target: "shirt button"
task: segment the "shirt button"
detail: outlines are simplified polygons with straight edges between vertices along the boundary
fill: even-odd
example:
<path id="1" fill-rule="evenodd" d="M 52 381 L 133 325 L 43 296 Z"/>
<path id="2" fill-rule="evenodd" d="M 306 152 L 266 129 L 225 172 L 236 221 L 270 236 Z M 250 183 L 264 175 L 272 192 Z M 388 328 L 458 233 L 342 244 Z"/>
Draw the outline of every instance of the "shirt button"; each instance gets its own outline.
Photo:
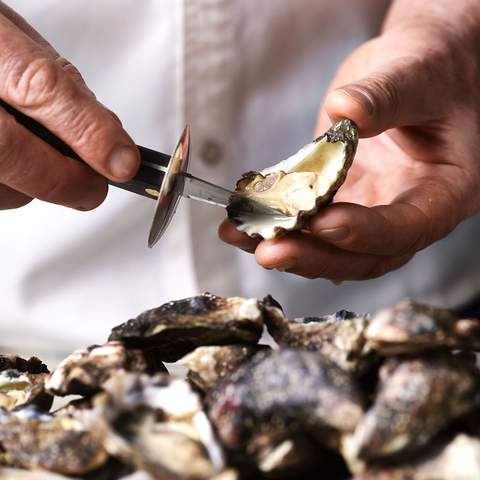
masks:
<path id="1" fill-rule="evenodd" d="M 203 144 L 200 153 L 201 158 L 206 165 L 213 166 L 218 165 L 222 161 L 223 157 L 223 149 L 221 145 L 217 142 L 213 140 L 206 140 Z"/>

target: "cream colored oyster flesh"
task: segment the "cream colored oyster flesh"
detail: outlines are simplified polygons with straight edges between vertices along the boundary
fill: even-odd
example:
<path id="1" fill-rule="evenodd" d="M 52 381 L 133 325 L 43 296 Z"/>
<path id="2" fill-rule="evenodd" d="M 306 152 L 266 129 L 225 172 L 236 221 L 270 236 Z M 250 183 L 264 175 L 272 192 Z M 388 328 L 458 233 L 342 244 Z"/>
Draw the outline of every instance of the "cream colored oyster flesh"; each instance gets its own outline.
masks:
<path id="1" fill-rule="evenodd" d="M 227 210 L 230 218 L 236 225 L 237 229 L 251 236 L 259 236 L 269 240 L 289 230 L 297 230 L 303 228 L 308 218 L 315 214 L 321 206 L 329 203 L 340 186 L 344 182 L 355 153 L 358 139 L 357 129 L 354 123 L 344 118 L 336 123 L 323 135 L 304 147 L 295 154 L 280 163 L 257 172 L 249 172 L 237 183 L 236 190 L 240 195 L 234 197 Z M 244 211 L 242 201 L 245 197 L 279 211 L 279 216 L 267 215 Z"/>

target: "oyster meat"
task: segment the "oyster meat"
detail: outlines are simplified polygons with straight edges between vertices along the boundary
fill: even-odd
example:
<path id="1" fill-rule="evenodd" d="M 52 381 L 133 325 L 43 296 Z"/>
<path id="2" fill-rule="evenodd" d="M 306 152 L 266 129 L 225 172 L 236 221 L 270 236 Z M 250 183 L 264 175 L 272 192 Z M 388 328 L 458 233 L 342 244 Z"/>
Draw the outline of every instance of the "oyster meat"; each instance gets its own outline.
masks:
<path id="1" fill-rule="evenodd" d="M 149 376 L 122 372 L 111 377 L 105 387 L 106 392 L 96 397 L 95 404 L 106 421 L 108 433 L 106 443 L 109 453 L 147 472 L 155 478 L 162 479 L 193 479 L 197 480 L 208 479 L 224 470 L 223 451 L 217 442 L 212 428 L 206 415 L 203 411 L 199 396 L 192 391 L 187 382 L 164 375 Z"/>
<path id="2" fill-rule="evenodd" d="M 187 376 L 188 380 L 197 388 L 201 391 L 206 392 L 213 388 L 222 380 L 230 376 L 238 367 L 244 363 L 255 354 L 262 350 L 269 349 L 267 345 L 229 345 L 225 346 L 218 346 L 200 347 L 181 359 L 180 363 L 189 369 Z"/>
<path id="3" fill-rule="evenodd" d="M 45 391 L 45 380 L 47 379 L 49 372 L 48 368 L 37 357 L 32 357 L 27 360 L 17 356 L 12 356 L 0 355 L 0 407 L 9 410 L 18 409 L 30 404 L 34 405 L 43 410 L 47 410 L 52 406 L 53 397 Z"/>
<path id="4" fill-rule="evenodd" d="M 166 372 L 166 368 L 161 361 L 157 360 L 152 352 L 147 352 L 137 349 L 129 349 L 119 342 L 113 341 L 103 345 L 94 345 L 74 352 L 61 362 L 46 382 L 46 388 L 55 395 L 63 396 L 68 395 L 91 395 L 100 391 L 102 386 L 112 373 L 121 369 L 132 372 L 147 373 Z"/>
<path id="5" fill-rule="evenodd" d="M 167 303 L 157 308 L 145 312 L 112 330 L 109 341 L 119 340 L 123 342 L 129 347 L 136 347 L 144 349 L 154 348 L 158 358 L 164 361 L 171 362 L 176 361 L 199 346 L 218 345 L 237 343 L 257 344 L 263 329 L 263 313 L 260 302 L 256 299 L 246 299 L 238 297 L 223 298 L 208 294 L 198 296 Z"/>
<path id="6" fill-rule="evenodd" d="M 294 155 L 276 165 L 257 172 L 246 173 L 237 183 L 236 190 L 240 195 L 234 195 L 227 209 L 229 218 L 234 222 L 238 230 L 252 236 L 259 236 L 267 239 L 271 239 L 288 230 L 298 230 L 305 226 L 309 218 L 317 212 L 319 208 L 329 203 L 344 181 L 355 154 L 358 141 L 358 134 L 356 125 L 348 119 L 343 119 L 334 124 L 326 133 L 304 147 Z M 245 204 L 245 198 L 254 200 L 259 203 L 280 211 L 278 216 L 250 213 Z"/>
<path id="7" fill-rule="evenodd" d="M 365 335 L 368 340 L 376 350 L 385 355 L 417 352 L 433 348 L 446 347 L 453 349 L 470 349 L 475 350 L 480 349 L 480 319 L 458 319 L 451 311 L 421 304 L 408 300 L 403 300 L 393 307 L 381 310 L 373 316 L 367 329 Z"/>
<path id="8" fill-rule="evenodd" d="M 93 471 L 102 466 L 108 459 L 108 455 L 103 446 L 103 437 L 82 417 L 63 416 L 56 417 L 46 414 L 39 413 L 34 409 L 30 407 L 17 412 L 3 412 L 0 416 L 0 445 L 3 452 L 3 461 L 11 466 L 36 470 L 45 470 L 67 475 L 83 475 Z"/>
<path id="9" fill-rule="evenodd" d="M 210 416 L 224 445 L 233 450 L 244 449 L 255 432 L 267 430 L 272 426 L 296 433 L 301 426 L 300 432 L 310 432 L 328 443 L 335 443 L 340 432 L 352 432 L 362 417 L 364 400 L 362 393 L 349 375 L 317 353 L 290 349 L 285 349 L 280 351 L 261 352 L 240 368 L 209 395 Z"/>
<path id="10" fill-rule="evenodd" d="M 353 436 L 345 439 L 345 451 L 347 458 L 357 458 L 371 460 L 397 456 L 401 453 L 416 451 L 428 443 L 439 432 L 449 426 L 454 420 L 478 407 L 480 403 L 480 373 L 474 362 L 459 355 L 446 354 L 437 354 L 419 358 L 389 358 L 380 369 L 380 383 L 375 402 L 358 425 Z"/>

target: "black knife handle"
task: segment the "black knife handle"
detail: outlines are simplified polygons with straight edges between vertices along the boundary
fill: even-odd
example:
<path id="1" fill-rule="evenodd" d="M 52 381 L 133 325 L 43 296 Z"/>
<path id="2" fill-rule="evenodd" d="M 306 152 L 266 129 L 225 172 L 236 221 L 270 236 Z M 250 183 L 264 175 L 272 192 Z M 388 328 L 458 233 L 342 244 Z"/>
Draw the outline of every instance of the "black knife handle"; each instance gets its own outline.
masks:
<path id="1" fill-rule="evenodd" d="M 155 198 L 164 176 L 163 172 L 155 168 L 155 165 L 166 168 L 170 160 L 170 156 L 138 145 L 141 158 L 141 164 L 135 177 L 131 181 L 119 183 L 108 181 L 111 185 L 151 198 Z M 64 155 L 77 160 L 84 161 L 70 147 L 41 124 L 35 120 L 27 116 L 0 99 L 0 108 L 2 108 L 15 117 L 16 121 L 32 133 Z"/>

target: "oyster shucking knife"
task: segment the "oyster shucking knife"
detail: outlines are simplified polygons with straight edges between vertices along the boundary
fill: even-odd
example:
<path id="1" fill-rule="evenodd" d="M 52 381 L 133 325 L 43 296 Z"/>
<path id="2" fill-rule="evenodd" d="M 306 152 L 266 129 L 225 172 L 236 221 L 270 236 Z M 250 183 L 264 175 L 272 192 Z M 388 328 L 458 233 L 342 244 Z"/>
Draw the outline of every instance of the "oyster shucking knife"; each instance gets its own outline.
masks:
<path id="1" fill-rule="evenodd" d="M 149 198 L 156 200 L 156 206 L 148 238 L 148 246 L 153 247 L 165 231 L 174 215 L 179 200 L 182 196 L 225 208 L 229 205 L 232 196 L 239 196 L 236 193 L 195 177 L 187 172 L 190 154 L 190 133 L 187 125 L 172 156 L 143 147 L 137 146 L 140 152 L 141 162 L 138 172 L 132 180 L 124 183 L 108 182 L 112 185 Z M 78 160 L 83 161 L 71 148 L 41 124 L 15 109 L 0 99 L 0 106 L 12 115 L 24 127 L 64 155 Z M 251 214 L 283 216 L 280 212 L 244 197 L 238 202 L 244 212 Z"/>

